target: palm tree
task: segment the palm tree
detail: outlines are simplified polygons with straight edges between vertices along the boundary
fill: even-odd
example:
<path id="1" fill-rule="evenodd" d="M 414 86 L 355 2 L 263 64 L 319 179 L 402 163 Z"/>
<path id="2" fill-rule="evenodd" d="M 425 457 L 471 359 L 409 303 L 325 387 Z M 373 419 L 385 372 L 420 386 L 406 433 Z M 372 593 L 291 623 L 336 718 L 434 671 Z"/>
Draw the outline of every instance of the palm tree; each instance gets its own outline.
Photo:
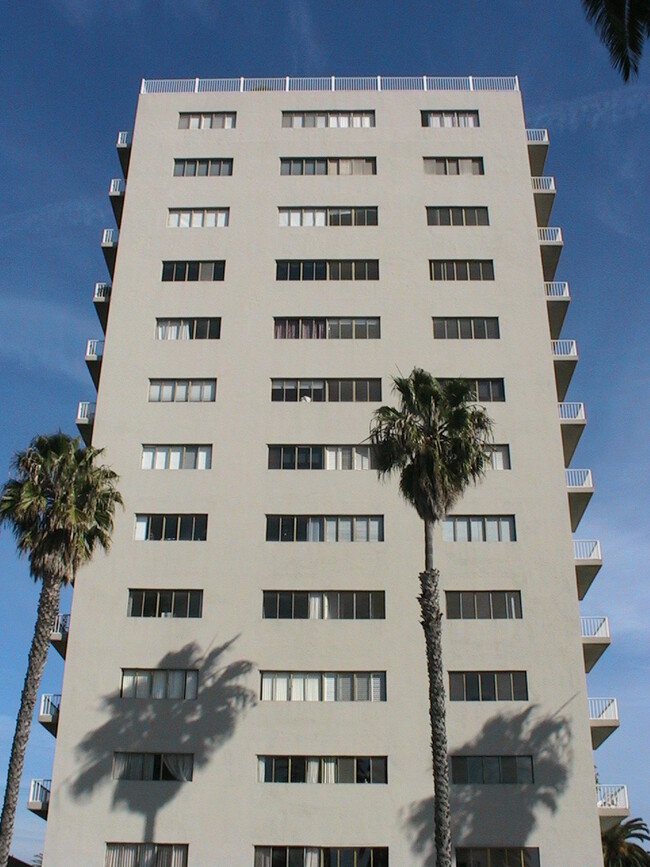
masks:
<path id="1" fill-rule="evenodd" d="M 588 20 L 591 21 L 609 52 L 612 65 L 620 72 L 624 80 L 628 81 L 631 74 L 637 75 L 644 42 L 650 35 L 650 0 L 581 0 Z"/>
<path id="2" fill-rule="evenodd" d="M 415 367 L 409 376 L 394 378 L 394 389 L 399 396 L 400 408 L 381 406 L 374 414 L 370 436 L 375 452 L 376 469 L 381 478 L 399 472 L 399 489 L 405 500 L 413 506 L 425 525 L 425 570 L 420 575 L 420 592 L 421 622 L 424 630 L 428 670 L 432 756 L 433 760 L 436 867 L 452 867 L 444 675 L 441 648 L 441 614 L 438 570 L 434 568 L 434 528 L 448 513 L 470 483 L 480 480 L 489 459 L 492 423 L 483 409 L 475 405 L 476 396 L 473 384 L 465 380 L 438 381 L 424 370 Z"/>
<path id="3" fill-rule="evenodd" d="M 0 822 L 0 867 L 7 866 L 25 753 L 36 697 L 47 655 L 50 634 L 58 611 L 61 589 L 75 578 L 78 568 L 90 560 L 96 548 L 109 549 L 115 506 L 123 501 L 116 487 L 118 477 L 110 468 L 95 464 L 102 450 L 79 447 L 79 441 L 59 432 L 53 436 L 36 436 L 26 450 L 15 455 L 11 467 L 14 476 L 5 483 L 0 492 L 0 525 L 5 524 L 12 529 L 19 554 L 28 557 L 31 576 L 41 584 L 37 616 L 11 751 L 4 802 Z"/>
<path id="4" fill-rule="evenodd" d="M 647 824 L 639 818 L 633 818 L 623 822 L 619 822 L 611 828 L 603 833 L 602 838 L 604 867 L 650 867 L 650 853 L 636 843 L 629 840 L 637 840 L 645 842 L 650 841 L 650 836 Z"/>

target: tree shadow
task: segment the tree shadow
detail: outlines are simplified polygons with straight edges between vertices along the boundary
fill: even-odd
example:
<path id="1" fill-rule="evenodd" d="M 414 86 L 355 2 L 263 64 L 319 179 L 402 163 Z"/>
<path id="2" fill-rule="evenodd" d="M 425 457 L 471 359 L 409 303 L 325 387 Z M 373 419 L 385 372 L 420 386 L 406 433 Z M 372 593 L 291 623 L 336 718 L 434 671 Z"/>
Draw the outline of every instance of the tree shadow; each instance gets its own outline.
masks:
<path id="1" fill-rule="evenodd" d="M 113 752 L 168 752 L 193 754 L 193 774 L 206 765 L 212 756 L 234 733 L 239 716 L 256 703 L 256 695 L 240 682 L 253 668 L 251 661 L 239 660 L 224 665 L 222 659 L 239 636 L 205 653 L 193 641 L 178 651 L 167 653 L 154 668 L 161 669 L 199 670 L 198 694 L 196 699 L 150 699 L 122 698 L 118 690 L 102 700 L 102 710 L 110 717 L 104 724 L 87 734 L 77 748 L 81 769 L 71 784 L 72 795 L 79 800 L 103 785 L 113 785 L 113 806 L 124 805 L 132 813 L 142 813 L 145 819 L 143 841 L 154 841 L 156 817 L 160 809 L 184 791 L 183 787 L 192 783 L 174 781 L 142 782 L 112 779 Z"/>
<path id="2" fill-rule="evenodd" d="M 454 847 L 476 843 L 478 835 L 484 841 L 492 819 L 501 826 L 506 815 L 509 844 L 515 846 L 524 846 L 536 824 L 538 809 L 556 811 L 561 797 L 567 786 L 572 759 L 570 722 L 563 716 L 538 718 L 534 704 L 519 713 L 496 715 L 487 721 L 476 738 L 453 750 L 453 755 L 533 755 L 535 783 L 525 785 L 526 795 L 522 797 L 523 785 L 479 785 L 451 784 L 452 835 Z M 403 826 L 411 842 L 411 850 L 422 859 L 417 862 L 424 867 L 435 867 L 434 824 L 434 801 L 432 797 L 411 803 L 403 812 Z"/>

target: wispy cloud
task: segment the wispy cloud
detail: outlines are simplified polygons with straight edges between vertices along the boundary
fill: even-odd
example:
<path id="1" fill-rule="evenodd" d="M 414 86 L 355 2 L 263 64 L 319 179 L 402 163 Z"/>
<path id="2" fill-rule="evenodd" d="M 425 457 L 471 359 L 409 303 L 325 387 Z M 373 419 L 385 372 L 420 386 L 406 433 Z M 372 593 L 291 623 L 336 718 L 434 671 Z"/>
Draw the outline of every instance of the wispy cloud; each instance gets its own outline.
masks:
<path id="1" fill-rule="evenodd" d="M 650 112 L 650 87 L 638 85 L 603 91 L 586 96 L 535 107 L 527 112 L 530 125 L 537 127 L 549 127 L 556 131 L 566 130 L 574 132 L 581 128 L 611 127 L 636 118 L 642 113 Z"/>
<path id="2" fill-rule="evenodd" d="M 289 0 L 288 7 L 291 43 L 291 50 L 294 75 L 300 73 L 305 74 L 317 69 L 321 69 L 326 59 L 321 40 L 314 25 L 307 0 Z"/>
<path id="3" fill-rule="evenodd" d="M 50 203 L 31 209 L 3 214 L 0 218 L 0 241 L 5 241 L 15 236 L 22 236 L 41 231 L 43 237 L 57 236 L 61 233 L 68 233 L 70 229 L 81 226 L 93 226 L 100 227 L 106 212 L 99 197 L 83 197 L 70 200 Z"/>
<path id="4" fill-rule="evenodd" d="M 93 22 L 98 15 L 104 16 L 109 15 L 113 17 L 120 18 L 139 14 L 142 6 L 141 0 L 91 0 L 51 0 L 52 4 L 73 26 L 84 27 Z"/>

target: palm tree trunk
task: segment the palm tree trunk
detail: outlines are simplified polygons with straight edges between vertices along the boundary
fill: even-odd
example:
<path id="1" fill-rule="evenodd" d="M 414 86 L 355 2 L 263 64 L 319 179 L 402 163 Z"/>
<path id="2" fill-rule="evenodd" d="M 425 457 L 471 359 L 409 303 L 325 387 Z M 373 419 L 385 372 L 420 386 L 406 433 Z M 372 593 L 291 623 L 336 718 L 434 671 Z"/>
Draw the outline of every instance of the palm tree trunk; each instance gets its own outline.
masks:
<path id="1" fill-rule="evenodd" d="M 4 802 L 0 822 L 0 867 L 7 867 L 26 749 L 36 698 L 47 656 L 51 631 L 58 613 L 61 588 L 61 582 L 51 578 L 43 578 L 34 633 L 28 657 L 28 663 L 10 756 Z"/>
<path id="2" fill-rule="evenodd" d="M 449 779 L 444 676 L 442 657 L 441 626 L 442 616 L 440 603 L 439 572 L 433 568 L 433 522 L 425 521 L 425 571 L 419 575 L 421 590 L 419 600 L 421 611 L 421 623 L 424 631 L 428 671 L 432 754 L 434 778 L 434 803 L 436 867 L 451 867 L 452 863 L 449 788 Z"/>

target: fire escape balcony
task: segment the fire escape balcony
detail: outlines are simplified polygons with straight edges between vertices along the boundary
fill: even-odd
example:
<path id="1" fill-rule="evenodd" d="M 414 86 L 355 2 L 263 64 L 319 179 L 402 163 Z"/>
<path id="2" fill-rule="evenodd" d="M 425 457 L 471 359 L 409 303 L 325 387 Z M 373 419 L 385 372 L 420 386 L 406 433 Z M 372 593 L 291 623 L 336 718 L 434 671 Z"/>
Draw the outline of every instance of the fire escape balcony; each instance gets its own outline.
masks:
<path id="1" fill-rule="evenodd" d="M 540 176 L 543 171 L 549 144 L 549 139 L 548 130 L 544 129 L 526 129 L 526 134 L 531 172 L 532 176 Z"/>
<path id="2" fill-rule="evenodd" d="M 572 531 L 575 532 L 594 492 L 593 477 L 590 469 L 566 469 L 565 471 L 570 513 L 571 527 Z"/>
<path id="3" fill-rule="evenodd" d="M 537 230 L 540 247 L 544 277 L 545 281 L 553 281 L 558 262 L 563 248 L 563 241 L 561 228 L 556 227 L 539 227 Z"/>
<path id="4" fill-rule="evenodd" d="M 126 178 L 128 174 L 128 170 L 131 152 L 131 147 L 132 137 L 130 131 L 120 131 L 117 138 L 116 147 L 124 178 Z"/>
<path id="5" fill-rule="evenodd" d="M 556 190 L 555 179 L 551 176 L 533 176 L 531 180 L 538 226 L 543 227 L 547 227 L 555 198 Z"/>
<path id="6" fill-rule="evenodd" d="M 601 833 L 612 827 L 620 821 L 629 816 L 629 806 L 627 788 L 624 784 L 616 785 L 606 785 L 596 784 L 596 795 L 597 805 L 601 829 Z"/>
<path id="7" fill-rule="evenodd" d="M 101 246 L 110 276 L 113 277 L 116 258 L 119 234 L 117 229 L 113 228 L 104 228 L 102 235 Z"/>
<path id="8" fill-rule="evenodd" d="M 70 622 L 70 614 L 58 614 L 56 618 L 50 634 L 50 642 L 53 647 L 60 655 L 64 660 L 66 655 L 68 637 Z"/>
<path id="9" fill-rule="evenodd" d="M 578 353 L 576 340 L 570 339 L 560 339 L 551 341 L 552 354 L 554 363 L 554 367 L 558 399 L 563 401 L 569 386 L 578 361 Z"/>
<path id="10" fill-rule="evenodd" d="M 578 594 L 579 599 L 582 601 L 597 574 L 602 566 L 602 557 L 600 540 L 573 540 L 575 569 L 577 582 Z"/>
<path id="11" fill-rule="evenodd" d="M 581 630 L 583 653 L 585 665 L 585 670 L 588 674 L 602 655 L 609 646 L 611 641 L 608 617 L 603 616 L 581 616 Z"/>
<path id="12" fill-rule="evenodd" d="M 592 744 L 593 749 L 597 749 L 619 726 L 620 722 L 616 698 L 606 697 L 608 698 L 589 698 L 588 702 Z"/>
<path id="13" fill-rule="evenodd" d="M 96 389 L 98 386 L 100 374 L 104 347 L 104 341 L 99 339 L 89 339 L 86 344 L 85 359 L 87 366 Z"/>
<path id="14" fill-rule="evenodd" d="M 125 181 L 120 178 L 114 178 L 110 180 L 109 191 L 109 197 L 117 225 L 120 226 L 121 222 L 125 190 Z"/>
<path id="15" fill-rule="evenodd" d="M 584 404 L 580 402 L 562 402 L 558 404 L 558 415 L 560 420 L 565 466 L 570 462 L 586 425 L 586 417 Z"/>
<path id="16" fill-rule="evenodd" d="M 552 339 L 558 339 L 568 308 L 571 299 L 569 289 L 569 284 L 565 282 L 554 281 L 545 283 L 545 292 L 550 333 Z"/>
<path id="17" fill-rule="evenodd" d="M 47 819 L 51 787 L 51 780 L 47 779 L 32 779 L 30 785 L 27 807 L 27 809 L 44 819 Z"/>
<path id="18" fill-rule="evenodd" d="M 38 722 L 55 737 L 57 733 L 61 695 L 59 694 L 42 694 L 41 699 L 38 716 Z"/>
<path id="19" fill-rule="evenodd" d="M 94 422 L 95 409 L 96 403 L 87 401 L 82 401 L 78 403 L 76 419 L 76 424 L 80 434 L 85 444 L 90 445 L 92 437 L 92 433 Z"/>
<path id="20" fill-rule="evenodd" d="M 111 284 L 104 282 L 97 282 L 94 287 L 93 296 L 93 303 L 103 331 L 105 334 L 106 328 L 110 301 L 111 291 Z"/>

